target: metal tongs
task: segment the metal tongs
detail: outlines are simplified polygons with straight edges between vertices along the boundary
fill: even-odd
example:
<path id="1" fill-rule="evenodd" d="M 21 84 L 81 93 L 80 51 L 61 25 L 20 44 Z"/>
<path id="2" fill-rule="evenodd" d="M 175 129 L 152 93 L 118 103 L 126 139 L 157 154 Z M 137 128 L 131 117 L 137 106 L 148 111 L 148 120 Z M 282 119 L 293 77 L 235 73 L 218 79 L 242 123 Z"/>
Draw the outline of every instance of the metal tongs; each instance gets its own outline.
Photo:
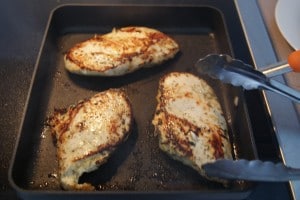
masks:
<path id="1" fill-rule="evenodd" d="M 232 160 L 220 159 L 213 163 L 209 163 L 202 166 L 205 171 L 206 175 L 213 177 L 217 177 L 225 179 L 249 180 L 254 181 L 260 181 L 281 182 L 293 180 L 300 180 L 300 169 L 288 167 L 281 163 L 275 163 L 268 161 L 252 160 L 250 161 L 242 159 L 240 160 Z"/>
<path id="2" fill-rule="evenodd" d="M 272 77 L 292 70 L 287 63 L 279 63 L 279 65 L 274 65 L 269 67 L 263 71 L 259 71 L 254 69 L 251 65 L 246 64 L 240 60 L 233 59 L 229 55 L 221 54 L 211 54 L 197 61 L 196 65 L 195 65 L 198 72 L 206 74 L 213 78 L 218 79 L 225 83 L 229 83 L 235 86 L 242 86 L 245 90 L 258 89 L 264 89 L 272 91 L 282 95 L 290 99 L 295 102 L 300 103 L 300 92 L 295 90 L 290 87 L 275 80 L 269 79 Z"/>
<path id="3" fill-rule="evenodd" d="M 288 59 L 289 63 L 281 63 L 269 67 L 262 71 L 257 71 L 251 66 L 242 62 L 242 61 L 234 59 L 227 55 L 219 55 L 213 54 L 199 60 L 195 65 L 198 72 L 207 74 L 213 78 L 218 79 L 226 83 L 229 83 L 235 86 L 241 86 L 247 90 L 254 89 L 264 89 L 272 91 L 282 95 L 298 103 L 300 102 L 300 92 L 293 89 L 277 81 L 270 79 L 271 77 L 288 72 L 293 70 L 299 72 L 300 64 L 300 51 L 296 51 L 294 55 L 291 54 Z M 220 159 L 215 162 L 206 164 L 202 166 L 205 172 L 208 176 L 229 179 L 260 181 L 279 181 L 300 180 L 300 169 L 293 168 L 286 166 L 282 163 L 275 163 L 267 161 L 265 162 L 258 160 L 232 160 Z M 294 56 L 293 60 L 290 64 L 290 56 Z M 295 56 L 296 54 L 296 63 L 295 61 Z"/>

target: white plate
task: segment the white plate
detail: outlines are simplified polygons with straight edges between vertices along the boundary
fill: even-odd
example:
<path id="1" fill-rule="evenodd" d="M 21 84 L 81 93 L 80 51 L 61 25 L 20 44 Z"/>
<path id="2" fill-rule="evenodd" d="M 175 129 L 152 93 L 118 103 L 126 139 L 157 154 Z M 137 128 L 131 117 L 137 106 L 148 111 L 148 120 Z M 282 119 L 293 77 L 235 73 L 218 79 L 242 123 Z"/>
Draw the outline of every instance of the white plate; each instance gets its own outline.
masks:
<path id="1" fill-rule="evenodd" d="M 275 16 L 276 22 L 282 34 L 288 42 L 295 50 L 299 50 L 300 48 L 300 0 L 278 0 L 277 5 L 276 3 Z"/>

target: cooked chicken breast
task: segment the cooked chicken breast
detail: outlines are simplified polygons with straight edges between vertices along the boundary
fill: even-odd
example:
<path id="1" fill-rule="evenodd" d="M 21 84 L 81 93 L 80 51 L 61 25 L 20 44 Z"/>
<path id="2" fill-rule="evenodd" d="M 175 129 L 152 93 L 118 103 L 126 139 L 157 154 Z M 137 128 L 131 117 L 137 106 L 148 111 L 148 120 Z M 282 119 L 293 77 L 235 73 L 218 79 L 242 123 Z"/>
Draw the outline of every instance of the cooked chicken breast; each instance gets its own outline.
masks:
<path id="1" fill-rule="evenodd" d="M 88 75 L 113 76 L 120 76 L 134 71 L 142 67 L 150 67 L 162 63 L 162 62 L 174 57 L 179 50 L 178 44 L 172 39 L 163 33 L 156 30 L 144 27 L 126 27 L 119 29 L 113 29 L 112 32 L 101 36 L 96 35 L 95 37 L 81 43 L 77 44 L 67 52 L 64 58 L 66 69 L 73 73 Z"/>
<path id="2" fill-rule="evenodd" d="M 159 147 L 173 158 L 197 170 L 201 175 L 205 177 L 205 173 L 201 165 L 217 160 L 221 158 L 232 159 L 231 146 L 229 139 L 226 122 L 222 112 L 221 107 L 213 90 L 205 81 L 189 73 L 185 73 L 173 72 L 162 77 L 159 83 L 157 99 L 158 103 L 153 121 L 152 121 L 159 139 Z"/>
<path id="3" fill-rule="evenodd" d="M 72 106 L 65 110 L 56 110 L 53 116 L 49 120 L 49 124 L 52 130 L 53 135 L 56 140 L 58 161 L 59 165 L 59 174 L 61 185 L 65 190 L 92 190 L 95 188 L 88 183 L 78 184 L 79 177 L 85 172 L 93 171 L 106 161 L 119 144 L 126 140 L 130 132 L 133 121 L 131 105 L 126 95 L 122 90 L 116 89 L 111 89 L 106 91 L 99 93 L 87 100 L 79 102 L 76 106 Z"/>

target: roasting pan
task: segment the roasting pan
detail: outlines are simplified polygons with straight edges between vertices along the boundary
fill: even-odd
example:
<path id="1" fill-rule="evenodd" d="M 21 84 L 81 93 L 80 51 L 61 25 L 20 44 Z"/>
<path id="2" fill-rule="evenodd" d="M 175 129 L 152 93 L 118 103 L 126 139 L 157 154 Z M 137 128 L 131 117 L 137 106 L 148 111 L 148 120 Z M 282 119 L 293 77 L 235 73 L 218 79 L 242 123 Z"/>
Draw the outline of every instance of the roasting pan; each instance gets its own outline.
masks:
<path id="1" fill-rule="evenodd" d="M 9 181 L 20 196 L 25 199 L 54 198 L 96 198 L 133 199 L 137 198 L 194 199 L 243 199 L 249 195 L 255 184 L 247 182 L 232 182 L 229 187 L 224 187 L 220 184 L 208 181 L 201 177 L 198 173 L 186 166 L 170 158 L 158 149 L 158 138 L 154 136 L 154 128 L 151 123 L 155 111 L 157 90 L 159 78 L 165 74 L 174 71 L 182 71 L 195 73 L 194 64 L 200 58 L 210 53 L 226 53 L 245 61 L 251 63 L 250 56 L 235 6 L 233 1 L 217 1 L 211 0 L 185 5 L 181 3 L 146 5 L 141 4 L 119 5 L 65 5 L 57 8 L 51 13 L 34 72 L 21 127 L 9 173 Z M 49 134 L 45 129 L 45 121 L 53 112 L 55 108 L 65 108 L 98 92 L 103 91 L 111 88 L 123 88 L 127 93 L 133 106 L 135 124 L 132 133 L 126 142 L 120 146 L 108 161 L 96 171 L 84 174 L 79 181 L 88 181 L 97 187 L 97 191 L 88 192 L 82 191 L 64 191 L 60 188 L 57 177 L 57 168 L 56 149 Z M 69 73 L 64 69 L 63 54 L 73 45 L 97 34 L 101 34 L 109 32 L 115 27 L 133 26 L 145 26 L 157 29 L 169 35 L 179 43 L 180 53 L 173 59 L 157 67 L 146 69 L 142 69 L 131 74 L 119 77 L 86 77 Z M 256 159 L 257 155 L 243 89 L 224 84 L 203 75 L 198 75 L 211 85 L 216 93 L 222 106 L 228 125 L 235 158 Z"/>

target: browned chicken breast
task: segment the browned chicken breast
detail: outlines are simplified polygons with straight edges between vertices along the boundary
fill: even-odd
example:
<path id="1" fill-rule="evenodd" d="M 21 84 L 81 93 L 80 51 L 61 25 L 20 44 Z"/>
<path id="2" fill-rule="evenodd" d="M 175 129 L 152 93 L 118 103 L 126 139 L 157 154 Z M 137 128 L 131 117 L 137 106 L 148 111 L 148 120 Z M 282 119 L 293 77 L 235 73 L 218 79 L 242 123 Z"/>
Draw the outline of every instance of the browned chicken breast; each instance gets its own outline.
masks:
<path id="1" fill-rule="evenodd" d="M 126 28 L 114 29 L 110 33 L 95 37 L 81 43 L 77 44 L 66 53 L 65 58 L 65 65 L 66 69 L 73 73 L 88 75 L 113 76 L 120 76 L 134 71 L 142 67 L 150 67 L 162 63 L 162 62 L 174 57 L 179 50 L 178 44 L 172 39 L 163 33 L 156 30 L 144 27 L 124 27 Z"/>
<path id="2" fill-rule="evenodd" d="M 126 95 L 122 90 L 116 89 L 112 89 L 99 93 L 87 100 L 79 102 L 76 106 L 72 106 L 65 110 L 57 110 L 49 120 L 49 124 L 52 130 L 53 135 L 56 140 L 58 161 L 59 163 L 59 176 L 62 187 L 67 190 L 92 190 L 95 188 L 88 183 L 78 184 L 79 177 L 85 172 L 93 171 L 106 161 L 119 144 L 126 140 L 130 132 L 133 121 L 131 105 Z"/>
<path id="3" fill-rule="evenodd" d="M 159 141 L 159 147 L 173 158 L 195 169 L 203 176 L 205 175 L 202 165 L 216 160 L 221 158 L 232 159 L 231 146 L 229 139 L 226 122 L 222 112 L 221 107 L 213 90 L 205 81 L 189 73 L 185 73 L 173 72 L 162 77 L 159 83 L 157 99 L 158 103 L 153 121 L 152 122 L 158 135 Z"/>

